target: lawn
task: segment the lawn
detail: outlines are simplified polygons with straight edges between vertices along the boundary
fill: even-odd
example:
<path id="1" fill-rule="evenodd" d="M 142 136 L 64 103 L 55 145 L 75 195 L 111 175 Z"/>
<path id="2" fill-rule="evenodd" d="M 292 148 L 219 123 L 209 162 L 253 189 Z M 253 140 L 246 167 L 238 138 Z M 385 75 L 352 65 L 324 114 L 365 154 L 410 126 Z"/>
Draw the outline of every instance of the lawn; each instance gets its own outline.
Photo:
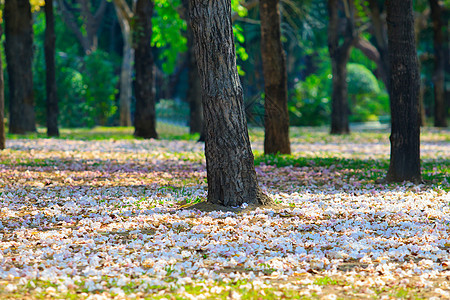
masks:
<path id="1" fill-rule="evenodd" d="M 202 144 L 183 127 L 164 125 L 159 127 L 161 140 L 132 139 L 133 128 L 101 128 L 73 130 L 62 129 L 60 139 L 46 139 L 43 132 L 23 137 L 8 135 L 7 148 L 0 155 L 0 299 L 27 299 L 121 299 L 125 298 L 146 299 L 381 299 L 402 298 L 407 299 L 450 298 L 450 131 L 427 129 L 422 132 L 422 163 L 424 184 L 385 184 L 379 181 L 386 174 L 389 156 L 388 131 L 357 131 L 349 136 L 330 136 L 324 128 L 291 128 L 293 156 L 262 156 L 263 131 L 257 128 L 250 129 L 256 169 L 261 186 L 283 208 L 205 212 L 189 209 L 189 205 L 204 201 L 206 194 L 206 171 Z"/>

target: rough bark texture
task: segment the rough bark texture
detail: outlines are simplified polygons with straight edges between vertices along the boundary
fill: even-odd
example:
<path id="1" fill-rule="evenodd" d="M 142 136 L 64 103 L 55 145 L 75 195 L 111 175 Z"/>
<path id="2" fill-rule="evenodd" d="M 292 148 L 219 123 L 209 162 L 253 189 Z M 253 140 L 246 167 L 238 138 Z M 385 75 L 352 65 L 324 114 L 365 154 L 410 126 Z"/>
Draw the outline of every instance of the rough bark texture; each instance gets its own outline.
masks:
<path id="1" fill-rule="evenodd" d="M 150 138 L 157 138 L 156 124 L 155 100 L 153 82 L 154 82 L 153 65 L 153 58 L 151 46 L 152 26 L 151 20 L 153 12 L 153 0 L 137 0 L 135 10 L 135 32 L 133 33 L 135 52 L 135 61 L 134 65 L 135 71 L 135 90 L 136 104 L 134 124 L 135 128 L 134 136 L 149 139 Z"/>
<path id="2" fill-rule="evenodd" d="M 28 0 L 6 0 L 4 6 L 5 32 L 5 49 L 9 79 L 10 97 L 10 107 L 9 129 L 10 133 L 22 134 L 36 131 L 33 90 L 32 71 L 33 43 L 33 39 L 32 18 L 30 4 Z"/>
<path id="3" fill-rule="evenodd" d="M 265 114 L 264 123 L 265 127 L 264 154 L 277 154 L 275 153 L 287 154 L 291 154 L 289 135 L 289 118 L 287 106 L 287 82 L 286 59 L 281 41 L 280 18 L 280 14 L 278 0 L 260 0 L 261 38 L 261 50 L 265 88 Z"/>
<path id="4" fill-rule="evenodd" d="M 349 114 L 348 93 L 347 84 L 347 71 L 346 66 L 350 56 L 351 48 L 355 40 L 354 34 L 353 13 L 353 0 L 346 2 L 348 6 L 348 10 L 346 14 L 343 36 L 343 42 L 339 44 L 340 31 L 339 6 L 339 0 L 328 0 L 329 23 L 328 32 L 328 45 L 331 61 L 333 78 L 332 81 L 332 96 L 331 129 L 331 134 L 346 134 L 350 133 L 348 116 Z"/>
<path id="5" fill-rule="evenodd" d="M 58 123 L 58 104 L 55 73 L 55 34 L 53 4 L 53 0 L 45 0 L 45 7 L 46 26 L 45 35 L 45 46 L 44 44 L 46 67 L 46 88 L 47 98 L 46 102 L 47 122 L 47 136 L 59 136 Z"/>
<path id="6" fill-rule="evenodd" d="M 445 70 L 444 72 L 445 65 L 444 42 L 442 14 L 442 8 L 441 8 L 438 0 L 430 0 L 431 16 L 433 24 L 434 40 L 434 72 L 433 76 L 435 104 L 434 109 L 434 125 L 437 127 L 447 127 L 446 113 L 447 111 L 445 100 Z"/>
<path id="7" fill-rule="evenodd" d="M 6 139 L 5 135 L 4 116 L 4 84 L 3 69 L 2 62 L 0 59 L 0 71 L 1 69 L 0 76 L 0 150 L 1 150 L 5 149 Z M 0 25 L 0 39 L 2 38 L 3 30 L 3 29 Z"/>
<path id="8" fill-rule="evenodd" d="M 202 138 L 204 135 L 204 123 L 201 90 L 201 85 L 197 63 L 194 37 L 190 23 L 190 18 L 188 13 L 185 13 L 184 16 L 187 26 L 186 34 L 188 50 L 187 56 L 188 68 L 188 87 L 186 97 L 186 101 L 189 105 L 190 109 L 189 123 L 190 133 L 200 133 Z M 189 11 L 189 0 L 182 0 L 185 11 Z"/>
<path id="9" fill-rule="evenodd" d="M 132 126 L 131 117 L 131 107 L 132 85 L 132 73 L 133 67 L 132 63 L 134 59 L 134 50 L 132 46 L 131 16 L 128 15 L 123 9 L 122 3 L 125 1 L 118 0 L 114 0 L 117 15 L 121 29 L 123 38 L 123 53 L 120 77 L 120 89 L 119 104 L 120 126 Z M 128 7 L 126 3 L 124 4 Z"/>
<path id="10" fill-rule="evenodd" d="M 388 38 L 390 67 L 390 83 L 391 87 L 390 91 L 391 107 L 391 149 L 390 164 L 386 180 L 392 182 L 412 181 L 417 183 L 421 181 L 420 166 L 420 141 L 419 110 L 419 100 L 420 82 L 414 30 L 414 22 L 412 0 L 387 0 L 387 10 Z"/>
<path id="11" fill-rule="evenodd" d="M 235 47 L 231 21 L 231 0 L 189 0 L 191 24 L 197 45 L 197 59 L 202 87 L 202 94 L 206 131 L 205 152 L 207 168 L 208 194 L 208 202 L 228 206 L 239 206 L 244 203 L 253 204 L 267 204 L 271 199 L 261 191 L 258 185 L 254 164 L 254 159 L 249 140 L 243 102 L 243 93 L 236 67 Z"/>

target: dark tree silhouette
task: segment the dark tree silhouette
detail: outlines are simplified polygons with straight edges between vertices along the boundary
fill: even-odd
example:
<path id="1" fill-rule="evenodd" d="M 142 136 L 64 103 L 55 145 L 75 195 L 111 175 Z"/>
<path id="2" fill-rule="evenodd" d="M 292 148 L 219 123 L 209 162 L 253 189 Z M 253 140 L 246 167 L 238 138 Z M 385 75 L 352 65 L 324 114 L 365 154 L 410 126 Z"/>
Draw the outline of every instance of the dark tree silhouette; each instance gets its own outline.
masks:
<path id="1" fill-rule="evenodd" d="M 261 38 L 261 51 L 265 88 L 265 114 L 264 123 L 265 127 L 264 154 L 277 154 L 275 153 L 287 154 L 291 154 L 289 135 L 289 118 L 287 104 L 287 82 L 286 59 L 281 41 L 280 18 L 280 14 L 278 0 L 260 0 Z"/>
<path id="2" fill-rule="evenodd" d="M 434 90 L 434 98 L 435 102 L 434 111 L 434 125 L 437 127 L 447 127 L 447 109 L 445 101 L 445 58 L 443 26 L 442 13 L 442 8 L 440 5 L 438 0 L 430 0 L 431 16 L 433 24 L 434 41 L 434 72 L 433 76 Z"/>
<path id="3" fill-rule="evenodd" d="M 200 77 L 199 76 L 195 51 L 196 46 L 194 40 L 194 36 L 190 24 L 190 20 L 189 13 L 185 13 L 185 19 L 187 24 L 187 28 L 186 32 L 188 51 L 187 55 L 188 65 L 188 87 L 186 97 L 186 101 L 189 105 L 190 109 L 189 121 L 190 133 L 200 133 L 203 138 L 204 134 L 204 126 L 203 114 Z M 189 10 L 189 0 L 183 0 L 183 5 L 186 12 L 190 11 Z"/>
<path id="4" fill-rule="evenodd" d="M 271 202 L 270 198 L 261 191 L 258 185 L 254 164 L 254 159 L 248 134 L 243 101 L 243 92 L 237 72 L 234 39 L 231 20 L 231 0 L 190 0 L 189 5 L 191 23 L 197 46 L 197 59 L 201 82 L 206 135 L 205 148 L 207 171 L 208 193 L 208 202 L 228 206 L 239 206 L 244 203 L 253 204 L 265 204 Z"/>
<path id="5" fill-rule="evenodd" d="M 329 23 L 328 32 L 328 45 L 331 61 L 333 78 L 332 81 L 332 96 L 331 129 L 331 134 L 347 134 L 350 132 L 348 119 L 349 111 L 347 84 L 347 71 L 346 67 L 350 55 L 351 49 L 355 41 L 355 35 L 353 15 L 353 0 L 348 0 L 346 6 L 338 0 L 328 0 Z M 346 17 L 342 19 L 338 16 L 341 6 L 345 6 L 344 13 Z M 343 34 L 343 42 L 340 44 L 340 35 Z"/>
<path id="6" fill-rule="evenodd" d="M 391 182 L 411 181 L 417 183 L 421 181 L 420 164 L 420 131 L 419 100 L 420 82 L 415 40 L 413 8 L 412 0 L 389 0 L 386 2 L 387 14 L 388 36 L 388 43 L 390 67 L 390 80 L 391 120 L 392 124 L 390 137 L 391 145 L 390 165 L 386 179 Z"/>
<path id="7" fill-rule="evenodd" d="M 46 102 L 47 120 L 47 136 L 59 136 L 58 123 L 58 116 L 59 112 L 58 107 L 57 91 L 55 73 L 55 27 L 53 5 L 53 0 L 46 0 L 44 9 L 45 11 L 46 22 L 45 39 L 45 46 L 44 44 L 46 67 L 46 88 L 47 98 Z"/>
<path id="8" fill-rule="evenodd" d="M 134 34 L 135 60 L 134 66 L 136 75 L 135 82 L 136 105 L 134 126 L 135 124 L 135 130 L 134 134 L 136 137 L 149 138 L 157 138 L 156 125 L 155 97 L 153 84 L 154 80 L 153 65 L 153 57 L 151 49 L 152 24 L 151 19 L 153 12 L 153 1 L 147 0 L 137 0 L 135 10 L 135 30 Z"/>
<path id="9" fill-rule="evenodd" d="M 23 134 L 36 131 L 35 118 L 33 89 L 32 70 L 33 48 L 33 34 L 31 9 L 29 0 L 6 0 L 4 6 L 5 34 L 5 50 L 9 80 L 10 97 L 9 102 L 9 111 L 10 115 L 9 122 L 9 129 L 10 133 Z"/>
<path id="10" fill-rule="evenodd" d="M 5 135 L 4 116 L 4 86 L 3 67 L 1 59 L 0 62 L 0 71 L 1 69 L 0 76 L 0 150 L 1 150 L 5 149 L 6 139 Z M 0 40 L 2 37 L 3 33 L 3 29 L 0 25 Z"/>

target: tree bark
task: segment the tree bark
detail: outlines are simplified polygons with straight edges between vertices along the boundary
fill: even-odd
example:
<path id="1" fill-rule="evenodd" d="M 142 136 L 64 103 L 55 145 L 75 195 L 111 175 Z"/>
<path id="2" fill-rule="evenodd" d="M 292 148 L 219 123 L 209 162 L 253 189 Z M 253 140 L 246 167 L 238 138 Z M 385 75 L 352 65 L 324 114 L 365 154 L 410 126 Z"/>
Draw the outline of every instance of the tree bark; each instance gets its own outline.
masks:
<path id="1" fill-rule="evenodd" d="M 265 114 L 264 123 L 265 127 L 264 154 L 291 154 L 289 135 L 289 118 L 287 104 L 287 82 L 286 59 L 281 40 L 279 0 L 260 0 L 261 38 L 261 51 L 265 89 Z"/>
<path id="2" fill-rule="evenodd" d="M 195 44 L 194 37 L 190 23 L 189 8 L 189 0 L 184 0 L 182 1 L 184 12 L 180 15 L 185 19 L 187 27 L 186 34 L 188 51 L 187 54 L 188 80 L 188 87 L 186 95 L 186 101 L 189 105 L 190 109 L 189 121 L 190 133 L 200 133 L 200 141 L 204 141 L 204 123 L 201 90 L 201 84 L 198 69 L 195 51 Z"/>
<path id="3" fill-rule="evenodd" d="M 46 87 L 47 99 L 46 103 L 47 121 L 47 134 L 49 137 L 54 136 L 59 136 L 58 123 L 58 104 L 55 71 L 55 31 L 53 5 L 53 0 L 45 0 L 45 7 L 46 26 L 45 35 L 45 46 L 44 44 L 46 67 Z"/>
<path id="4" fill-rule="evenodd" d="M 413 7 L 412 0 L 389 0 L 386 2 L 387 8 L 388 42 L 390 69 L 390 75 L 391 123 L 392 121 L 390 138 L 391 146 L 390 166 L 387 174 L 386 181 L 393 182 L 411 181 L 417 183 L 421 182 L 420 165 L 420 143 L 419 102 L 420 82 L 414 30 L 414 26 Z"/>
<path id="5" fill-rule="evenodd" d="M 348 11 L 346 14 L 345 30 L 342 44 L 339 44 L 340 27 L 339 12 L 339 0 L 328 0 L 329 23 L 328 32 L 328 45 L 332 68 L 332 101 L 331 124 L 331 134 L 346 134 L 350 133 L 348 116 L 349 112 L 347 81 L 347 71 L 346 67 L 355 38 L 355 34 L 353 20 L 353 0 L 343 0 L 348 7 Z"/>
<path id="6" fill-rule="evenodd" d="M 188 50 L 187 56 L 188 64 L 188 87 L 186 96 L 186 100 L 190 107 L 189 124 L 191 134 L 200 132 L 201 138 L 204 137 L 204 123 L 202 102 L 201 89 L 201 85 L 196 58 L 194 36 L 190 23 L 190 18 L 187 12 L 185 16 L 187 27 L 186 33 Z M 184 10 L 189 11 L 189 0 L 183 0 Z"/>
<path id="7" fill-rule="evenodd" d="M 447 127 L 447 116 L 446 114 L 447 110 L 445 100 L 445 63 L 444 42 L 442 14 L 442 9 L 438 0 L 429 0 L 430 4 L 433 27 L 434 39 L 433 38 L 434 46 L 434 72 L 433 76 L 434 92 L 434 98 L 435 102 L 434 109 L 434 126 L 439 127 Z"/>
<path id="8" fill-rule="evenodd" d="M 0 58 L 0 150 L 1 150 L 5 149 L 6 145 L 5 127 L 4 120 L 4 85 L 3 68 L 2 61 Z M 2 37 L 3 33 L 3 29 L 0 25 L 0 40 Z"/>
<path id="9" fill-rule="evenodd" d="M 5 30 L 5 49 L 9 79 L 10 97 L 10 110 L 9 129 L 10 133 L 23 134 L 36 131 L 32 74 L 33 40 L 32 17 L 30 4 L 28 0 L 6 0 L 4 6 Z"/>
<path id="10" fill-rule="evenodd" d="M 152 28 L 152 24 L 151 20 L 153 12 L 153 0 L 137 0 L 135 10 L 135 32 L 133 33 L 135 52 L 135 61 L 134 65 L 135 73 L 135 90 L 136 104 L 134 124 L 135 128 L 134 136 L 148 139 L 150 138 L 158 138 L 156 130 L 156 123 L 155 100 L 154 89 L 153 58 L 151 44 Z"/>
<path id="11" fill-rule="evenodd" d="M 270 198 L 261 191 L 258 185 L 254 164 L 254 159 L 249 139 L 243 101 L 243 92 L 237 71 L 236 63 L 234 39 L 231 20 L 231 0 L 189 0 L 191 24 L 197 45 L 197 60 L 201 80 L 203 105 L 206 128 L 205 152 L 207 169 L 208 195 L 208 202 L 228 206 L 239 206 L 244 203 L 253 204 L 265 204 L 271 202 Z"/>
<path id="12" fill-rule="evenodd" d="M 132 46 L 131 17 L 126 15 L 119 3 L 125 1 L 118 0 L 114 0 L 114 3 L 116 10 L 123 37 L 123 53 L 120 80 L 120 93 L 119 104 L 120 122 L 120 126 L 132 126 L 131 117 L 131 107 L 132 85 L 132 68 L 133 70 L 132 62 L 134 58 L 134 50 Z"/>

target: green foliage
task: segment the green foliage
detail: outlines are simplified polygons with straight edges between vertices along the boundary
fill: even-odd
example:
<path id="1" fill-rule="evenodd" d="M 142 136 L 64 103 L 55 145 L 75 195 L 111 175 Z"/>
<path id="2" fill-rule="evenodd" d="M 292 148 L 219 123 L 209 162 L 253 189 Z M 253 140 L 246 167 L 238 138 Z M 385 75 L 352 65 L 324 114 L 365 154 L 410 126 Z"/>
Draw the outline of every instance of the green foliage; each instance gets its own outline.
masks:
<path id="1" fill-rule="evenodd" d="M 376 78 L 371 71 L 361 64 L 349 63 L 347 66 L 347 70 L 348 94 L 350 95 L 367 96 L 371 96 L 376 95 L 381 92 Z"/>
<path id="2" fill-rule="evenodd" d="M 84 66 L 85 70 L 82 75 L 85 91 L 85 102 L 83 106 L 82 105 L 84 112 L 91 116 L 88 126 L 93 126 L 97 124 L 102 125 L 106 125 L 109 118 L 117 111 L 117 107 L 115 104 L 115 96 L 118 91 L 116 87 L 119 78 L 114 73 L 114 65 L 107 53 L 101 50 L 96 50 L 96 51 L 84 57 Z"/>
<path id="3" fill-rule="evenodd" d="M 347 65 L 347 71 L 348 93 L 350 100 L 350 106 L 351 112 L 350 121 L 359 122 L 370 121 L 374 121 L 378 120 L 380 115 L 386 115 L 389 111 L 389 98 L 387 93 L 381 93 L 380 87 L 376 78 L 371 71 L 361 64 L 351 63 Z"/>
<path id="4" fill-rule="evenodd" d="M 179 15 L 177 9 L 181 4 L 180 0 L 175 0 L 171 1 L 167 0 L 155 0 L 155 12 L 152 21 L 153 30 L 152 39 L 152 46 L 156 47 L 161 49 L 157 59 L 163 61 L 162 66 L 164 73 L 171 73 L 174 71 L 179 54 L 187 50 L 187 42 L 182 33 L 186 30 L 186 23 Z"/>
<path id="5" fill-rule="evenodd" d="M 302 126 L 306 125 L 315 126 L 326 124 L 328 122 L 330 114 L 331 90 L 331 72 L 327 71 L 317 75 L 313 74 L 305 78 L 305 80 L 297 83 L 294 92 L 294 96 L 288 104 L 288 108 L 290 116 L 290 121 L 291 125 Z"/>

